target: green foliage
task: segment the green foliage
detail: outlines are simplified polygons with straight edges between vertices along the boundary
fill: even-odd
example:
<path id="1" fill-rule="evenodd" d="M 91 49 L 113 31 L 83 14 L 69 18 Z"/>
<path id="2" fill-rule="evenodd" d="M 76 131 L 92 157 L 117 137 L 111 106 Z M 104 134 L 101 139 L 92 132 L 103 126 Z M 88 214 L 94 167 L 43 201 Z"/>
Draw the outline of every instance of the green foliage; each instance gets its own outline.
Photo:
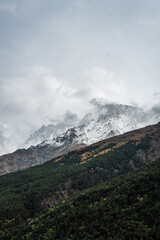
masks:
<path id="1" fill-rule="evenodd" d="M 129 240 L 136 239 L 158 240 L 160 233 L 160 221 L 159 217 L 160 211 L 160 159 L 154 163 L 141 169 L 138 171 L 116 178 L 105 184 L 104 183 L 93 188 L 85 190 L 49 209 L 32 220 L 28 220 L 25 224 L 16 227 L 12 227 L 5 237 L 1 239 L 27 239 L 32 240 L 45 239 L 64 240 L 71 239 L 75 240 L 83 239 L 89 240 L 102 239 L 100 240 L 111 239 L 121 240 L 125 239 Z"/>
<path id="2" fill-rule="evenodd" d="M 0 218 L 3 224 L 7 220 L 15 219 L 13 223 L 7 226 L 5 230 L 7 232 L 6 236 L 10 236 L 5 239 L 22 239 L 20 238 L 13 238 L 17 233 L 17 229 L 24 224 L 25 228 L 27 219 L 33 218 L 44 211 L 47 206 L 42 204 L 43 201 L 47 201 L 48 197 L 55 201 L 50 205 L 52 205 L 76 192 L 92 187 L 121 175 L 123 175 L 133 170 L 133 164 L 135 169 L 136 168 L 146 164 L 136 157 L 136 151 L 139 149 L 147 149 L 149 145 L 149 138 L 145 138 L 137 145 L 135 141 L 128 141 L 126 144 L 105 153 L 96 156 L 91 159 L 86 159 L 86 163 L 82 164 L 82 156 L 86 151 L 89 152 L 95 151 L 98 153 L 103 150 L 109 149 L 116 145 L 112 143 L 105 147 L 100 149 L 101 142 L 78 151 L 70 152 L 56 162 L 55 159 L 48 162 L 42 165 L 0 177 Z M 45 232 L 42 239 L 54 239 L 51 236 L 55 230 L 51 228 L 48 229 L 49 233 Z M 77 239 L 71 235 L 67 238 L 72 239 Z M 62 232 L 60 237 L 59 235 L 59 239 L 64 239 Z M 86 239 L 91 239 L 91 232 Z M 27 239 L 32 239 L 29 234 Z M 8 231 L 14 236 L 8 235 Z M 81 226 L 83 232 L 85 227 Z M 46 227 L 45 223 L 42 229 Z M 130 163 L 131 159 L 134 163 Z M 5 232 L 3 228 L 1 232 Z M 60 221 L 60 226 L 63 225 Z M 35 223 L 32 227 L 34 229 Z M 72 220 L 74 224 L 74 218 Z M 94 231 L 96 231 L 95 227 Z"/>

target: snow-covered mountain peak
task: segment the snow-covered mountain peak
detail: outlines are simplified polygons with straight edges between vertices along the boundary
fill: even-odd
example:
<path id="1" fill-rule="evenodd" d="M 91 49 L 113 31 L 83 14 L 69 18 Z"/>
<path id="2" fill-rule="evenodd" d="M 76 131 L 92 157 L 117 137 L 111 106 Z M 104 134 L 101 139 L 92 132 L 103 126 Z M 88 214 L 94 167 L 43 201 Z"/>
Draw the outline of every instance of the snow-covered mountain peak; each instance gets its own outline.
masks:
<path id="1" fill-rule="evenodd" d="M 79 124 L 79 126 L 86 125 L 93 121 L 94 121 L 93 113 L 87 113 L 82 119 Z"/>
<path id="2" fill-rule="evenodd" d="M 31 136 L 28 141 L 29 143 L 38 141 L 38 143 L 42 142 L 43 145 L 50 144 L 56 147 L 63 145 L 67 145 L 86 144 L 88 145 L 101 140 L 121 134 L 128 131 L 143 127 L 149 124 L 153 124 L 159 121 L 158 120 L 157 116 L 150 112 L 146 112 L 142 109 L 126 105 L 110 103 L 104 103 L 102 104 L 95 100 L 93 102 L 94 107 L 92 111 L 86 114 L 82 119 L 77 126 L 68 127 L 65 123 L 55 125 L 51 124 L 47 126 L 43 126 L 32 135 Z"/>
<path id="3" fill-rule="evenodd" d="M 54 119 L 50 120 L 55 123 L 54 124 L 50 124 L 46 126 L 44 125 L 33 133 L 27 140 L 23 146 L 23 147 L 27 148 L 33 145 L 35 146 L 41 143 L 46 141 L 51 142 L 51 140 L 55 138 L 61 134 L 65 132 L 70 128 L 77 126 L 79 120 L 77 115 L 69 111 L 68 111 L 62 116 L 58 118 L 60 119 Z"/>

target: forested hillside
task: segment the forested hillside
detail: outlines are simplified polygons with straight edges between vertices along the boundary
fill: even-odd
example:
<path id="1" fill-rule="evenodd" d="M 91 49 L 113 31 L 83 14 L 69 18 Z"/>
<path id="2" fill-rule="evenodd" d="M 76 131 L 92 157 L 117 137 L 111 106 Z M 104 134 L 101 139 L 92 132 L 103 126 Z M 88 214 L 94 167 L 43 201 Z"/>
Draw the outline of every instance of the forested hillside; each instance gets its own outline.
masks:
<path id="1" fill-rule="evenodd" d="M 119 177 L 111 181 L 81 192 L 73 197 L 63 201 L 57 205 L 55 205 L 33 219 L 29 219 L 23 224 L 16 227 L 13 220 L 1 222 L 1 239 L 25 239 L 36 240 L 40 239 L 55 240 L 83 239 L 87 240 L 91 240 L 99 239 L 103 240 L 110 239 L 118 240 L 129 239 L 137 239 L 158 240 L 160 233 L 160 159 L 155 162 L 133 173 L 128 173 L 127 175 Z"/>
<path id="2" fill-rule="evenodd" d="M 138 168 L 151 162 L 160 156 L 160 123 L 146 128 L 134 131 L 106 140 L 76 151 L 71 152 L 61 157 L 52 160 L 40 166 L 38 166 L 0 177 L 0 213 L 2 230 L 2 239 L 20 239 L 18 238 L 11 238 L 10 233 L 24 224 L 24 227 L 33 218 L 62 201 L 67 200 L 70 196 L 88 188 L 93 187 L 101 183 L 105 182 L 122 175 L 126 174 L 131 171 L 137 171 Z M 45 237 L 41 239 L 51 239 Z M 13 235 L 17 234 L 17 229 L 16 231 Z M 60 240 L 65 238 L 56 238 Z M 89 240 L 93 238 L 85 238 Z"/>

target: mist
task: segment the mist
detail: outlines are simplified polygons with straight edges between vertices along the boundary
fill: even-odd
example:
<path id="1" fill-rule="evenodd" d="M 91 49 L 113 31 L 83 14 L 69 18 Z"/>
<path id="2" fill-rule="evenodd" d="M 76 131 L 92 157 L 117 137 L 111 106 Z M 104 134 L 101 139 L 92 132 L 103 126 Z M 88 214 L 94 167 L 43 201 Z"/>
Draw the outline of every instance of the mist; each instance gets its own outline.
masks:
<path id="1" fill-rule="evenodd" d="M 22 144 L 32 133 L 43 125 L 63 123 L 70 125 L 76 125 L 85 114 L 96 108 L 104 111 L 106 102 L 111 103 L 134 105 L 147 110 L 152 109 L 153 114 L 159 113 L 160 99 L 160 83 L 159 79 L 160 71 L 159 65 L 160 59 L 160 35 L 159 31 L 160 19 L 160 1 L 142 0 L 129 1 L 121 0 L 91 0 L 30 0 L 26 1 L 12 0 L 0 0 L 0 25 L 1 29 L 0 42 L 0 61 L 1 65 L 0 72 L 0 152 L 4 153 L 12 151 Z M 98 105 L 93 99 L 104 99 L 105 104 Z"/>

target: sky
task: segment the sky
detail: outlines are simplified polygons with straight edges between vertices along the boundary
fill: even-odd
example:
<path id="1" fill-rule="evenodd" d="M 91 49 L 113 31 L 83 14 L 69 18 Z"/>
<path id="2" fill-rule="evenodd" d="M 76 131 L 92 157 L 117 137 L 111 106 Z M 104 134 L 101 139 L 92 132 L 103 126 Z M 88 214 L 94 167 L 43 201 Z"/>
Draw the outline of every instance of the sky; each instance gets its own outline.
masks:
<path id="1" fill-rule="evenodd" d="M 160 98 L 160 28 L 160 0 L 57 0 L 0 0 L 0 113 L 0 153 L 14 150 L 18 145 L 26 140 L 33 131 L 45 124 L 52 123 L 62 118 L 68 111 L 82 117 L 90 108 L 90 100 L 94 98 L 106 99 L 106 101 L 140 106 L 146 108 L 154 106 L 154 110 L 159 108 Z"/>

